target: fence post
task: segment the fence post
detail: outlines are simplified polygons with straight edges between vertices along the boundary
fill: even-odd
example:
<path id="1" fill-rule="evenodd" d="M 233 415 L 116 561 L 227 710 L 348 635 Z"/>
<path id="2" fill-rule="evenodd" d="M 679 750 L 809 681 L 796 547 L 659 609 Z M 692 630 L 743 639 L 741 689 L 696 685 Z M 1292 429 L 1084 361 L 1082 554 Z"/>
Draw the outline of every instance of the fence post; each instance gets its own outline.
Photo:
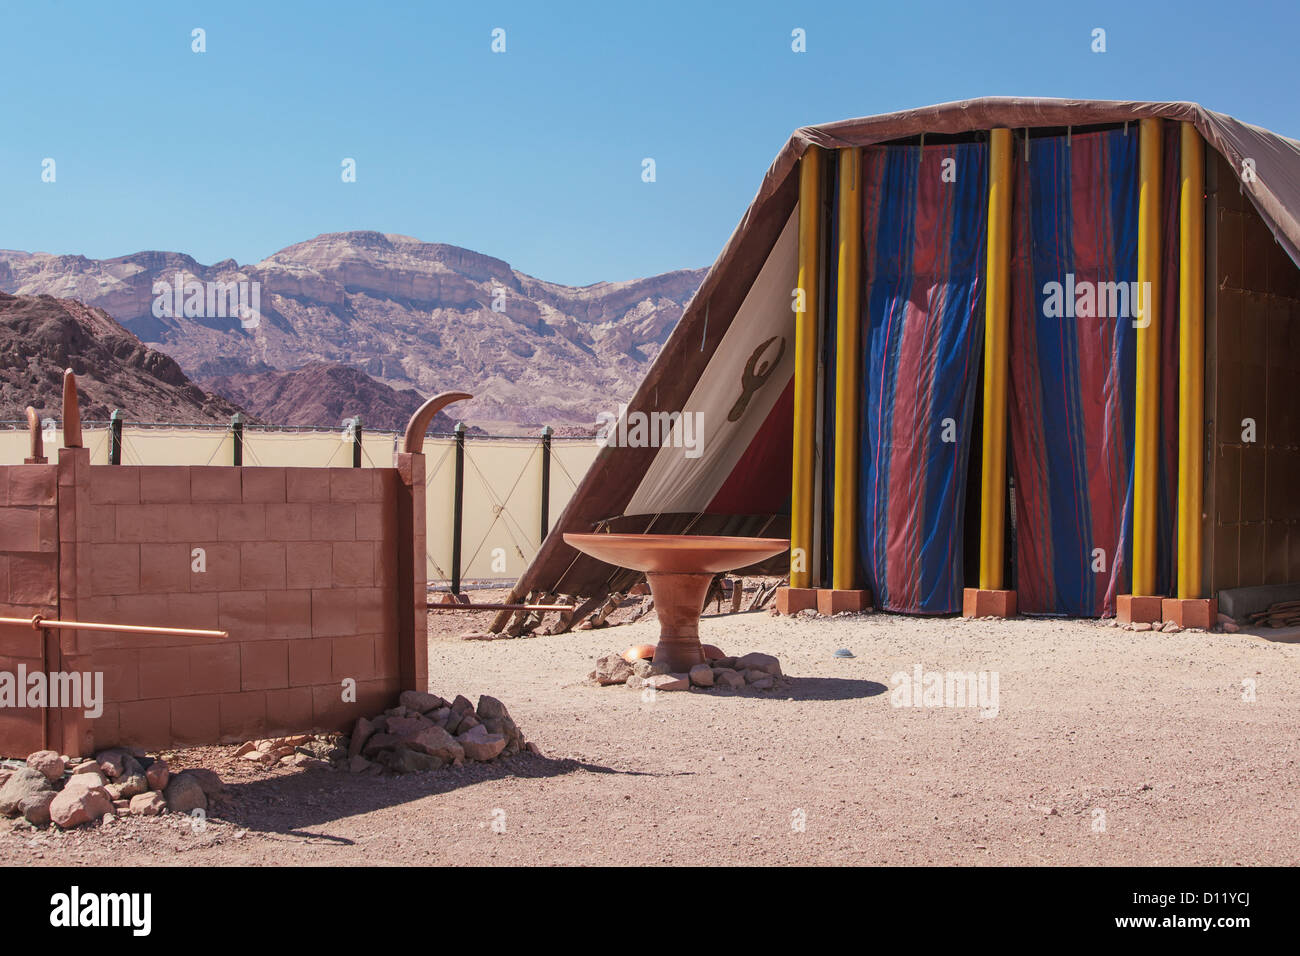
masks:
<path id="1" fill-rule="evenodd" d="M 120 465 L 122 454 L 122 436 L 124 415 L 120 409 L 115 409 L 112 413 L 110 419 L 109 454 L 109 465 Z"/>
<path id="2" fill-rule="evenodd" d="M 244 420 L 242 413 L 237 412 L 232 416 L 231 423 L 231 429 L 233 436 L 233 466 L 242 466 L 243 462 L 243 448 L 244 436 L 243 432 Z"/>
<path id="3" fill-rule="evenodd" d="M 464 471 L 464 448 L 466 427 L 463 422 L 458 422 L 455 427 L 455 471 L 453 517 L 453 538 L 451 564 L 451 592 L 456 595 L 460 595 Z"/>
<path id="4" fill-rule="evenodd" d="M 541 509 L 539 547 L 549 533 L 550 522 L 549 517 L 550 479 L 553 429 L 548 425 L 542 429 L 541 478 Z"/>
<path id="5" fill-rule="evenodd" d="M 362 456 L 361 452 L 362 446 L 362 423 L 361 418 L 358 414 L 352 421 L 353 448 L 352 455 L 352 467 L 357 468 L 361 468 Z"/>

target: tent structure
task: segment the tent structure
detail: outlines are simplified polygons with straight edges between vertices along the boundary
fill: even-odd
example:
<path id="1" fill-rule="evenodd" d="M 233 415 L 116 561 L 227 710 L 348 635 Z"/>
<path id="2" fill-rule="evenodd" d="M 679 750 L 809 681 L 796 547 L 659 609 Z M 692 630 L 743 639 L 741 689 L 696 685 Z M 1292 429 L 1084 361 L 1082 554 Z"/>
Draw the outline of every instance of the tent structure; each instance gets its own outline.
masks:
<path id="1" fill-rule="evenodd" d="M 568 530 L 789 535 L 792 551 L 765 569 L 790 574 L 781 609 L 872 607 L 906 613 L 1029 613 L 1213 620 L 1213 595 L 1228 587 L 1300 580 L 1300 216 L 1300 143 L 1190 103 L 998 98 L 971 100 L 799 129 L 776 157 L 747 211 L 535 559 L 516 583 L 512 600 L 563 594 L 596 602 L 631 585 L 637 576 L 583 556 L 562 542 Z"/>

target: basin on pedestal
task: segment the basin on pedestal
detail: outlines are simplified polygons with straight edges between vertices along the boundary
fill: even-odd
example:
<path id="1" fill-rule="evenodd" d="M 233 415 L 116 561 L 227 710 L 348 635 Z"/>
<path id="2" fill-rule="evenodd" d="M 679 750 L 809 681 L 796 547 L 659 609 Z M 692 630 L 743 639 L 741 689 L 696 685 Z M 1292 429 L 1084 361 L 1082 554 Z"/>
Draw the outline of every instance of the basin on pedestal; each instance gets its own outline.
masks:
<path id="1" fill-rule="evenodd" d="M 708 587 L 715 574 L 744 567 L 777 555 L 790 548 L 788 539 L 721 536 L 653 534 L 588 534 L 564 533 L 566 543 L 580 551 L 607 563 L 646 573 L 660 623 L 660 640 L 655 650 L 654 663 L 666 665 L 671 672 L 684 672 L 705 660 L 699 637 L 698 625 Z"/>

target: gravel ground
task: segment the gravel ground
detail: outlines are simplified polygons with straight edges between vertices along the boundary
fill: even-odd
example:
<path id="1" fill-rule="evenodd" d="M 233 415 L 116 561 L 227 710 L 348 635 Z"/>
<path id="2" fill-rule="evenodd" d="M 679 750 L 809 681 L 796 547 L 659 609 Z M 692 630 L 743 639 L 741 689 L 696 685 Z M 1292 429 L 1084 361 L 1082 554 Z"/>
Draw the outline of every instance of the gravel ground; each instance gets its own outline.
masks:
<path id="1" fill-rule="evenodd" d="M 485 627 L 490 614 L 431 614 L 430 675 L 435 693 L 498 696 L 542 755 L 403 777 L 356 777 L 332 771 L 261 771 L 229 759 L 234 748 L 200 748 L 171 755 L 172 766 L 213 766 L 231 784 L 231 808 L 197 833 L 186 819 L 131 819 L 69 833 L 0 829 L 0 864 L 169 863 L 182 865 L 551 864 L 837 864 L 1294 865 L 1300 861 L 1300 748 L 1295 731 L 1300 704 L 1300 646 L 1243 634 L 1131 632 L 1089 621 L 920 619 L 886 615 L 844 616 L 832 620 L 775 618 L 763 612 L 705 618 L 703 638 L 731 655 L 760 650 L 779 656 L 788 677 L 776 691 L 660 693 L 651 701 L 632 689 L 584 685 L 595 658 L 656 637 L 653 616 L 628 626 L 521 640 L 461 641 L 456 635 Z M 997 717 L 982 717 L 978 708 L 893 706 L 895 672 L 931 671 L 997 672 Z M 842 646 L 857 656 L 833 658 Z"/>

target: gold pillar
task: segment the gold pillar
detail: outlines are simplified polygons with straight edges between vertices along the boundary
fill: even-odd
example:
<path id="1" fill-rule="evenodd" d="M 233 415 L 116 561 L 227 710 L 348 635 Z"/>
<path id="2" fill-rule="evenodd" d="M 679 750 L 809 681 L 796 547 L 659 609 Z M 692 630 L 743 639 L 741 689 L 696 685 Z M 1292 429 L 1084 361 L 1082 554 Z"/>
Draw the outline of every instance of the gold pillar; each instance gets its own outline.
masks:
<path id="1" fill-rule="evenodd" d="M 810 146 L 800 161 L 798 248 L 797 306 L 802 305 L 795 315 L 795 351 L 793 419 L 793 455 L 790 534 L 791 556 L 790 587 L 809 588 L 813 535 L 814 491 L 813 487 L 817 399 L 818 299 L 820 269 L 821 149 Z"/>
<path id="2" fill-rule="evenodd" d="M 855 588 L 858 465 L 859 461 L 858 435 L 861 356 L 860 352 L 861 328 L 860 293 L 862 242 L 861 150 L 857 148 L 839 149 L 839 171 L 835 425 L 833 561 L 833 589 L 848 590 Z"/>
<path id="3" fill-rule="evenodd" d="M 1141 314 L 1136 320 L 1136 361 L 1132 595 L 1154 596 L 1157 557 L 1156 534 L 1160 387 L 1159 368 L 1160 338 L 1160 275 L 1161 253 L 1160 217 L 1161 199 L 1162 127 L 1159 119 L 1143 119 L 1140 128 L 1140 177 L 1138 237 L 1138 278 Z"/>
<path id="4" fill-rule="evenodd" d="M 1204 145 L 1193 124 L 1182 122 L 1181 129 L 1179 340 L 1179 420 L 1177 526 L 1177 598 L 1201 598 L 1204 393 L 1204 279 L 1205 257 L 1204 220 Z"/>
<path id="5" fill-rule="evenodd" d="M 1012 138 L 1010 129 L 993 129 L 990 135 L 986 271 L 983 420 L 981 492 L 980 590 L 999 590 L 1003 588 L 1006 494 L 1007 382 L 1008 372 L 1010 288 L 1010 247 L 1012 180 L 1011 168 Z"/>

